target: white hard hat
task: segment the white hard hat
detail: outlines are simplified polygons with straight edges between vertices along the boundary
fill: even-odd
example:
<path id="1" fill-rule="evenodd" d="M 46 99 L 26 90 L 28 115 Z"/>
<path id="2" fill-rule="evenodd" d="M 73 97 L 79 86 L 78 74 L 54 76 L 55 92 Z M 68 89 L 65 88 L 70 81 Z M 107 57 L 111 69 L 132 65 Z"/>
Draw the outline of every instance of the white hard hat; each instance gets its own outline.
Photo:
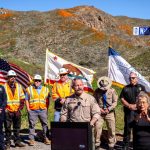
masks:
<path id="1" fill-rule="evenodd" d="M 59 73 L 59 75 L 64 74 L 68 74 L 68 69 L 64 68 L 60 68 Z"/>
<path id="2" fill-rule="evenodd" d="M 16 72 L 13 70 L 9 70 L 7 74 L 7 76 L 17 76 Z"/>
<path id="3" fill-rule="evenodd" d="M 42 80 L 42 79 L 41 75 L 37 74 L 34 76 L 34 80 Z"/>

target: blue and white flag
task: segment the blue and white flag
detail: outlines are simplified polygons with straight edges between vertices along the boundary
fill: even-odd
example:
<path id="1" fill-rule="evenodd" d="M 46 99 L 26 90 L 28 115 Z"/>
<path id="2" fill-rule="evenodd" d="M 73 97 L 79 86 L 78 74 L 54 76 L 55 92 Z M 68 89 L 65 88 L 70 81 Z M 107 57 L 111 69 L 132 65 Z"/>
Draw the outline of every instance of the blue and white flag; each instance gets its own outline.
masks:
<path id="1" fill-rule="evenodd" d="M 150 27 L 148 26 L 145 26 L 141 27 L 133 27 L 133 35 L 150 35 Z"/>
<path id="2" fill-rule="evenodd" d="M 138 78 L 138 83 L 143 84 L 141 85 L 145 86 L 147 92 L 150 93 L 150 82 L 149 82 L 138 72 L 124 59 L 113 49 L 109 47 L 109 52 L 108 50 L 109 58 L 109 62 L 108 73 L 108 77 L 113 81 L 114 85 L 118 85 L 123 86 L 129 84 L 129 75 L 131 72 L 135 72 L 137 74 Z"/>

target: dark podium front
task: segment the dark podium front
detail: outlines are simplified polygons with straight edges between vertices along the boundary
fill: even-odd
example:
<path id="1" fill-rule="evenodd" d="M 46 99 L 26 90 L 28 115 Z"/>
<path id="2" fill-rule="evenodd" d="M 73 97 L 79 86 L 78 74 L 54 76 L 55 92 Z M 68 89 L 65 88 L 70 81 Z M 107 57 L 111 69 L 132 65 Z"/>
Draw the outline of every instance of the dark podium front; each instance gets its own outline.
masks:
<path id="1" fill-rule="evenodd" d="M 92 129 L 89 123 L 85 122 L 51 122 L 51 149 L 54 150 L 92 150 Z"/>

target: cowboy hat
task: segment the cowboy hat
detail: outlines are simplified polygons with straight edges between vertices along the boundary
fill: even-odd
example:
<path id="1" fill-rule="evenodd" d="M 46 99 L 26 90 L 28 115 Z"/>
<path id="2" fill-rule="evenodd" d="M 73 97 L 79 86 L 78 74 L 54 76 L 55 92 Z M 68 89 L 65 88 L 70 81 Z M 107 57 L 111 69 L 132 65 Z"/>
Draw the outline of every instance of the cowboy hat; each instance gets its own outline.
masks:
<path id="1" fill-rule="evenodd" d="M 103 90 L 107 90 L 111 87 L 112 83 L 111 79 L 105 76 L 101 77 L 100 77 L 97 82 L 97 87 L 98 85 L 99 89 Z"/>

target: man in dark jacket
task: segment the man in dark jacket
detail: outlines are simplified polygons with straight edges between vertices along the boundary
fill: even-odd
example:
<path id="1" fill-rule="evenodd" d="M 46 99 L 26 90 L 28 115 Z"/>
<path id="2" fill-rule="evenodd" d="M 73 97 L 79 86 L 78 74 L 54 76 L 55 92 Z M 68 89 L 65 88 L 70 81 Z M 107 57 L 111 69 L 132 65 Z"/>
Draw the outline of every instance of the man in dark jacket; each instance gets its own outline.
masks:
<path id="1" fill-rule="evenodd" d="M 124 87 L 120 95 L 121 100 L 124 107 L 124 138 L 123 140 L 124 144 L 124 148 L 122 149 L 127 150 L 129 149 L 129 145 L 131 133 L 131 128 L 129 126 L 130 122 L 132 122 L 134 118 L 134 111 L 137 110 L 136 103 L 136 98 L 141 91 L 145 91 L 145 87 L 143 85 L 139 84 L 138 83 L 138 78 L 136 73 L 132 72 L 131 72 L 129 76 L 129 78 L 130 84 Z"/>
<path id="2" fill-rule="evenodd" d="M 0 150 L 4 150 L 5 149 L 4 145 L 5 147 L 4 140 L 3 128 L 4 118 L 4 114 L 6 103 L 7 98 L 5 90 L 3 86 L 1 84 L 0 87 Z"/>

